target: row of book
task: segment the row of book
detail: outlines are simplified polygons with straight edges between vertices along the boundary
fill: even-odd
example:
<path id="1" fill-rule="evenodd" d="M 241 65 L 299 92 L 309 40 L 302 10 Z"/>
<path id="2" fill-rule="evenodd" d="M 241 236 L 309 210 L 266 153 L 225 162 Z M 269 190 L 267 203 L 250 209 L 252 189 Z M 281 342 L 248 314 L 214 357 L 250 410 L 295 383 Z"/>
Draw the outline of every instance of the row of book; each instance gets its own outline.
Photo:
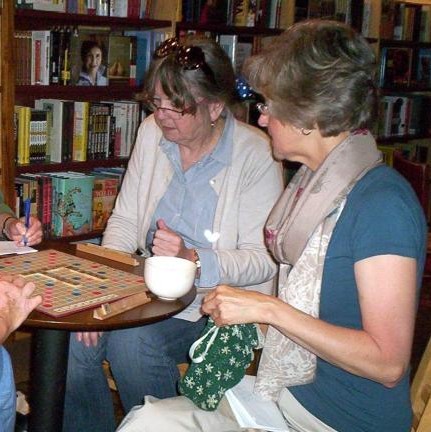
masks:
<path id="1" fill-rule="evenodd" d="M 379 86 L 384 88 L 399 87 L 418 87 L 423 89 L 427 89 L 431 88 L 431 47 L 414 48 L 410 47 L 382 47 L 380 55 L 380 63 Z"/>
<path id="2" fill-rule="evenodd" d="M 102 86 L 119 84 L 123 85 L 138 86 L 142 84 L 144 75 L 149 65 L 153 51 L 162 41 L 171 36 L 170 29 L 140 30 L 120 32 L 111 31 L 108 27 L 86 27 L 82 26 L 74 27 L 60 26 L 51 29 L 28 31 L 15 31 L 14 36 L 14 49 L 16 66 L 15 85 L 91 85 Z M 96 78 L 92 79 L 88 73 L 88 69 L 87 56 L 99 55 L 99 65 Z"/>
<path id="3" fill-rule="evenodd" d="M 206 0 L 182 0 L 181 9 L 182 22 L 188 23 L 207 24 L 215 24 L 239 26 L 271 28 L 278 28 L 280 25 L 280 19 L 282 0 L 214 0 L 210 1 Z"/>
<path id="4" fill-rule="evenodd" d="M 378 121 L 376 126 L 375 135 L 380 138 L 399 137 L 431 136 L 431 100 L 428 96 L 418 94 L 414 95 L 389 95 L 381 96 L 379 100 L 379 110 Z"/>
<path id="5" fill-rule="evenodd" d="M 414 141 L 406 143 L 407 142 L 396 142 L 389 144 L 379 144 L 378 149 L 382 152 L 383 160 L 387 165 L 393 167 L 394 153 L 398 152 L 402 154 L 403 158 L 413 162 L 431 165 L 431 139 Z"/>
<path id="6" fill-rule="evenodd" d="M 101 102 L 75 101 L 43 98 L 35 100 L 35 107 L 15 106 L 15 142 L 17 151 L 16 158 L 17 163 L 21 165 L 34 163 L 53 162 L 60 163 L 68 161 L 82 161 L 120 157 L 127 158 L 130 154 L 138 127 L 145 114 L 140 108 L 139 103 L 134 101 L 113 101 Z"/>
<path id="7" fill-rule="evenodd" d="M 103 230 L 112 211 L 121 183 L 125 169 L 120 168 L 97 168 L 89 174 L 69 171 L 52 173 L 22 174 L 15 179 L 16 206 L 15 210 L 17 217 L 22 217 L 24 213 L 23 208 L 25 199 L 30 199 L 31 205 L 31 214 L 41 221 L 45 238 L 56 237 L 66 237 L 89 233 L 98 230 Z"/>
<path id="8" fill-rule="evenodd" d="M 416 3 L 418 4 L 400 2 L 393 0 L 382 0 L 382 10 L 380 26 L 380 38 L 387 39 L 423 42 L 431 42 L 431 5 Z"/>
<path id="9" fill-rule="evenodd" d="M 370 23 L 373 10 L 373 0 L 296 0 L 295 4 L 294 21 L 297 22 L 306 19 L 312 19 L 317 18 L 324 19 L 328 19 L 340 21 L 350 25 L 366 37 L 371 37 Z"/>
<path id="10" fill-rule="evenodd" d="M 158 3 L 166 3 L 167 0 L 160 1 L 152 0 L 15 0 L 15 4 L 16 8 L 21 8 L 48 11 L 52 12 L 81 14 L 90 15 L 119 17 L 137 19 L 170 19 L 172 18 L 160 15 Z"/>

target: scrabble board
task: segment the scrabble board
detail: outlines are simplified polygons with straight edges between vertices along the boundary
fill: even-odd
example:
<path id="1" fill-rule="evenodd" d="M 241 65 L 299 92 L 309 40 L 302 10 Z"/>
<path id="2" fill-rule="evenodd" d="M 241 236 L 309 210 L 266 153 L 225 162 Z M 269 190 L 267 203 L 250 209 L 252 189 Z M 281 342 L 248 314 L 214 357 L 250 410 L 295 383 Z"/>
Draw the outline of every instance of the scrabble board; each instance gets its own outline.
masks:
<path id="1" fill-rule="evenodd" d="M 55 317 L 63 316 L 111 302 L 146 290 L 143 277 L 112 268 L 105 265 L 50 249 L 30 254 L 7 257 L 0 260 L 0 273 L 10 273 L 22 276 L 26 279 L 35 283 L 36 287 L 35 293 L 43 296 L 43 303 L 38 306 L 37 310 Z"/>

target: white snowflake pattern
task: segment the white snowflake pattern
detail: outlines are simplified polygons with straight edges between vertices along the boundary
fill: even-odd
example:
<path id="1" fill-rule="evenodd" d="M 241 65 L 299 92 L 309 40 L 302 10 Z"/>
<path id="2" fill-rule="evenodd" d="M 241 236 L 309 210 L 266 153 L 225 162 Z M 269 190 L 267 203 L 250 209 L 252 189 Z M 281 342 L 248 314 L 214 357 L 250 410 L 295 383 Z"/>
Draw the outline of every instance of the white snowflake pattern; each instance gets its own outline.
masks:
<path id="1" fill-rule="evenodd" d="M 236 361 L 235 357 L 230 357 L 229 359 L 229 363 L 232 367 L 234 365 Z"/>
<path id="2" fill-rule="evenodd" d="M 234 349 L 238 352 L 242 350 L 242 348 L 239 344 L 235 344 Z"/>
<path id="3" fill-rule="evenodd" d="M 233 325 L 235 326 L 232 326 L 232 335 L 235 336 L 239 336 L 240 330 L 238 326 L 237 325 Z"/>
<path id="4" fill-rule="evenodd" d="M 215 408 L 217 404 L 217 399 L 215 394 L 211 394 L 213 395 L 209 395 L 206 401 L 207 406 L 211 408 Z"/>
<path id="5" fill-rule="evenodd" d="M 214 367 L 211 363 L 207 363 L 209 364 L 205 365 L 205 370 L 207 373 L 211 373 L 214 368 Z"/>
<path id="6" fill-rule="evenodd" d="M 196 375 L 200 377 L 203 373 L 203 370 L 199 367 L 198 366 L 195 370 Z"/>
<path id="7" fill-rule="evenodd" d="M 212 380 L 207 380 L 205 384 L 205 385 L 207 388 L 211 386 L 212 384 Z"/>
<path id="8" fill-rule="evenodd" d="M 229 347 L 227 346 L 226 346 L 222 348 L 221 351 L 222 354 L 226 355 L 230 354 L 231 351 Z"/>
<path id="9" fill-rule="evenodd" d="M 225 395 L 226 389 L 227 388 L 221 387 L 220 387 L 218 391 L 217 392 L 217 393 L 220 398 L 223 397 L 224 393 Z"/>
<path id="10" fill-rule="evenodd" d="M 202 395 L 204 391 L 204 389 L 202 385 L 200 385 L 195 389 L 197 390 L 195 390 L 198 395 Z"/>
<path id="11" fill-rule="evenodd" d="M 229 341 L 230 337 L 228 333 L 223 333 L 220 337 L 221 340 L 225 343 L 227 343 Z"/>
<path id="12" fill-rule="evenodd" d="M 193 377 L 186 376 L 184 381 L 186 386 L 187 387 L 192 388 L 196 385 L 195 384 Z"/>
<path id="13" fill-rule="evenodd" d="M 223 379 L 226 381 L 230 380 L 233 376 L 232 371 L 226 371 L 223 376 Z"/>
<path id="14" fill-rule="evenodd" d="M 219 369 L 215 375 L 215 377 L 219 382 L 222 377 L 222 373 Z"/>

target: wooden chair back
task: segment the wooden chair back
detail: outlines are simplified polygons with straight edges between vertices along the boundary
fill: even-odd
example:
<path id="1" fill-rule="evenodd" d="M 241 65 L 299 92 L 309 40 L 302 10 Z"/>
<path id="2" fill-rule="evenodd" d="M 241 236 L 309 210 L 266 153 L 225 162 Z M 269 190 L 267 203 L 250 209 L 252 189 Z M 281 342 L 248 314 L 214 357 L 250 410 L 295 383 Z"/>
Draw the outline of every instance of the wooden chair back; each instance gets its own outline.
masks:
<path id="1" fill-rule="evenodd" d="M 423 354 L 411 387 L 411 397 L 413 413 L 413 422 L 411 432 L 431 432 L 431 337 Z"/>

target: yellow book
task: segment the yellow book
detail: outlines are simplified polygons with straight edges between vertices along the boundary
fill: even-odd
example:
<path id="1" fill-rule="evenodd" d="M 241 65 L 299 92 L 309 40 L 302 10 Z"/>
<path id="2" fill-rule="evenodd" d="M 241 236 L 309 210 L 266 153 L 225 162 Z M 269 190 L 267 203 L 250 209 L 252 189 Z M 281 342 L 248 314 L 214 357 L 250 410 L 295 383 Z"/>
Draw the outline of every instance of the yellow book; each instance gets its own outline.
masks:
<path id="1" fill-rule="evenodd" d="M 75 101 L 74 104 L 73 144 L 72 145 L 72 159 L 75 161 L 87 161 L 88 130 L 89 112 L 89 102 L 81 101 Z"/>
<path id="2" fill-rule="evenodd" d="M 17 160 L 18 164 L 24 164 L 29 163 L 30 146 L 29 139 L 29 130 L 30 122 L 31 108 L 22 106 L 15 106 L 15 111 L 17 115 L 18 121 L 18 136 Z"/>

